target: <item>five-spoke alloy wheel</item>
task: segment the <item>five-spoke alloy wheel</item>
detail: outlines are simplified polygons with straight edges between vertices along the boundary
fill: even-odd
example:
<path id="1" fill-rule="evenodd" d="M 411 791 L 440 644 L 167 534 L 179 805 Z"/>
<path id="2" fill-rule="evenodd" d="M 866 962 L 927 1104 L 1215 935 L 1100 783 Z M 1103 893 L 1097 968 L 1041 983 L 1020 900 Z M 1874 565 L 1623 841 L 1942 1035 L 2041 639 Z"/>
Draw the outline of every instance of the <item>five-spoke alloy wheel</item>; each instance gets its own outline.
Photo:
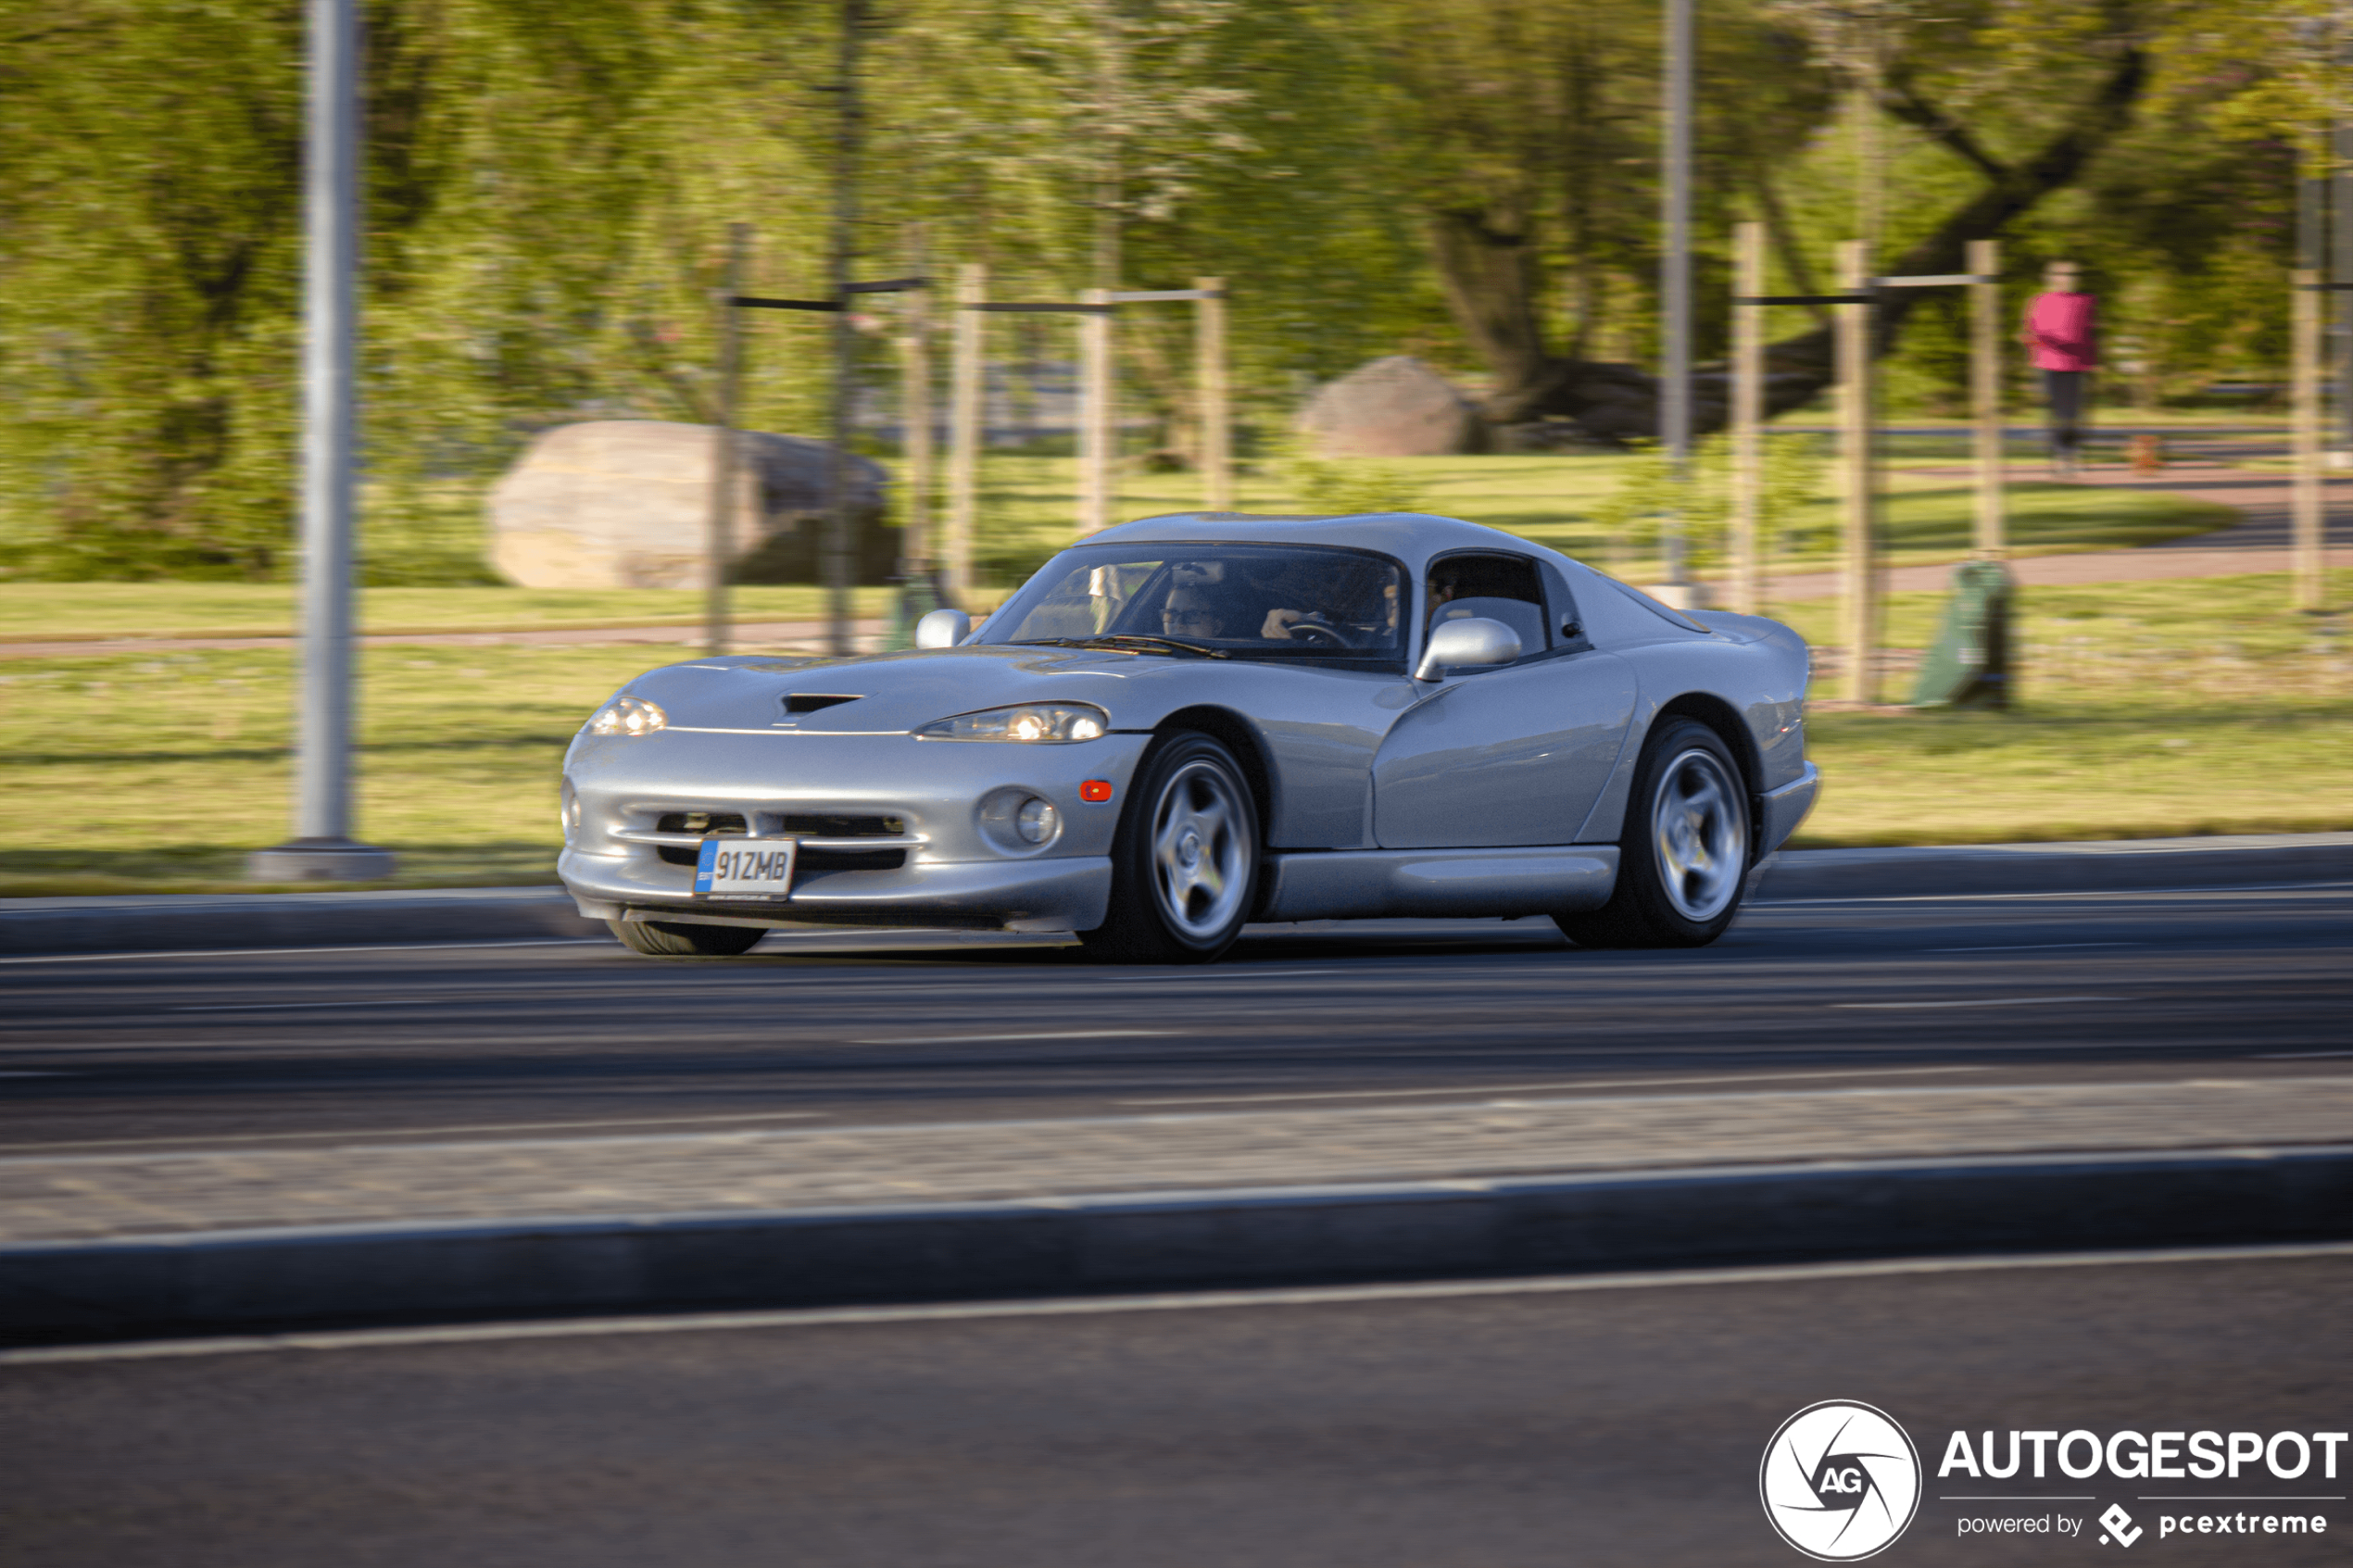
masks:
<path id="1" fill-rule="evenodd" d="M 1196 962 L 1213 960 L 1232 945 L 1248 917 L 1256 893 L 1260 848 L 1256 805 L 1239 766 L 1225 746 L 1207 734 L 1181 731 L 1164 738 L 1138 772 L 1113 850 L 1114 881 L 1107 923 L 1080 938 L 1092 952 L 1124 961 Z"/>
<path id="2" fill-rule="evenodd" d="M 1563 932 L 1582 946 L 1610 947 L 1700 946 L 1713 941 L 1729 926 L 1739 906 L 1751 861 L 1750 813 L 1741 771 L 1721 736 L 1695 721 L 1679 718 L 1663 721 L 1648 736 L 1637 766 L 1623 834 L 1617 884 L 1609 902 L 1599 909 L 1554 917 Z"/>

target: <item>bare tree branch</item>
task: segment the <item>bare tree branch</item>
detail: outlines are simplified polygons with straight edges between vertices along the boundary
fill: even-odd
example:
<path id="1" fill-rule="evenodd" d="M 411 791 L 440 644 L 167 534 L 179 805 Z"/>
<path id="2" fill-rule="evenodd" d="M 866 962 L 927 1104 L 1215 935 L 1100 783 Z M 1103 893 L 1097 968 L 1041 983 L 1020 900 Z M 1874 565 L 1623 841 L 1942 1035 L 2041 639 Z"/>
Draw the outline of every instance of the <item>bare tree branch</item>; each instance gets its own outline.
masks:
<path id="1" fill-rule="evenodd" d="M 1972 165 L 1994 185 L 2007 184 L 2017 177 L 2015 171 L 1987 152 L 1964 125 L 1923 97 L 1908 71 L 1891 74 L 1881 106 L 1894 117 L 1925 132 L 1930 138 Z"/>

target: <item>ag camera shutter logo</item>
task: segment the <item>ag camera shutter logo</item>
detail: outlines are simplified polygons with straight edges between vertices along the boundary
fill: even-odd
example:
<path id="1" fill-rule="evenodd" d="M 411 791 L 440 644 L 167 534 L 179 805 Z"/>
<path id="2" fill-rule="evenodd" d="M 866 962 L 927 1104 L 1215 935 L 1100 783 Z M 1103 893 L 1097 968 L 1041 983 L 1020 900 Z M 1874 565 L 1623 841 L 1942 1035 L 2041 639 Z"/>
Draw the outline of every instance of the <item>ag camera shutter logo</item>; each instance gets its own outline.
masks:
<path id="1" fill-rule="evenodd" d="M 1894 1419 L 1872 1406 L 1853 1401 L 1829 1400 L 1806 1407 L 1784 1422 L 1767 1447 L 1759 1474 L 1760 1494 L 1768 1518 L 1782 1539 L 1804 1555 L 1823 1562 L 1844 1562 L 1869 1558 L 1898 1539 L 1917 1513 L 1921 1489 L 1921 1462 L 1909 1436 Z"/>

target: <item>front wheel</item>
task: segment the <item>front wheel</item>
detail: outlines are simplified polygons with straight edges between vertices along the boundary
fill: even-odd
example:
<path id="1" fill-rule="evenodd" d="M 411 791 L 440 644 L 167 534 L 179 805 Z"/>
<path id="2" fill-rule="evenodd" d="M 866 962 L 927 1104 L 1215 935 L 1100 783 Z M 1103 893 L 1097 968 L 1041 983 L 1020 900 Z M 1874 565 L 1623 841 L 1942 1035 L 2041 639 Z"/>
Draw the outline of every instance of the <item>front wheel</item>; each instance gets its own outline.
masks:
<path id="1" fill-rule="evenodd" d="M 1623 834 L 1617 881 L 1609 903 L 1595 910 L 1554 917 L 1563 933 L 1581 946 L 1604 947 L 1695 947 L 1711 943 L 1728 928 L 1738 909 L 1749 865 L 1750 828 L 1747 797 L 1739 768 L 1720 736 L 1696 721 L 1675 719 L 1661 724 L 1648 736 L 1638 761 Z"/>
<path id="2" fill-rule="evenodd" d="M 1131 792 L 1113 849 L 1114 876 L 1107 923 L 1079 937 L 1091 954 L 1115 962 L 1208 962 L 1222 955 L 1237 940 L 1255 898 L 1259 861 L 1259 833 L 1253 798 L 1233 754 L 1210 735 L 1186 731 L 1168 737 L 1147 759 Z"/>
<path id="3" fill-rule="evenodd" d="M 658 922 L 623 920 L 606 922 L 615 936 L 633 951 L 650 956 L 736 956 L 746 952 L 767 934 L 764 927 L 702 924 L 698 922 Z"/>

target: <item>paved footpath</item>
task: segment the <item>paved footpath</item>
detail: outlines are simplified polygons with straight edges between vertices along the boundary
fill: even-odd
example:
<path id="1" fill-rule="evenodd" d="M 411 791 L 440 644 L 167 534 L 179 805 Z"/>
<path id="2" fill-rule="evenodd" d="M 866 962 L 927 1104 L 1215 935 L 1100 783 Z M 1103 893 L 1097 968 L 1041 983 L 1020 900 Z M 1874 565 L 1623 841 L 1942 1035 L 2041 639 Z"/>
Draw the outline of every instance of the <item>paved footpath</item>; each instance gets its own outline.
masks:
<path id="1" fill-rule="evenodd" d="M 359 646 L 455 646 L 631 645 L 665 646 L 696 649 L 703 646 L 702 631 L 698 625 L 667 624 L 656 626 L 619 626 L 366 634 L 357 639 Z M 272 634 L 247 636 L 101 638 L 36 641 L 0 641 L 0 659 L 51 659 L 116 654 L 208 650 L 248 651 L 283 650 L 296 645 L 292 637 Z M 738 652 L 823 651 L 828 629 L 824 621 L 749 621 L 731 627 L 731 644 Z M 853 633 L 861 649 L 875 649 L 888 631 L 888 621 L 879 619 L 853 621 Z"/>
<path id="2" fill-rule="evenodd" d="M 2288 571 L 2293 566 L 2289 474 L 2233 469 L 2214 461 L 2171 464 L 2157 476 L 2136 476 L 2121 465 L 2084 469 L 2077 483 L 2103 488 L 2171 494 L 2238 508 L 2246 521 L 2233 527 L 2128 549 L 2021 558 L 2008 563 L 2017 582 L 2029 586 L 2068 586 L 2099 583 L 2155 581 Z M 2343 503 L 2347 479 L 2331 475 L 2325 560 L 2331 568 L 2353 568 L 2353 508 Z M 1833 571 L 1780 575 L 1770 580 L 1768 599 L 1788 602 L 1832 597 L 1840 592 L 1841 576 Z M 1887 573 L 1888 591 L 1943 591 L 1950 586 L 1953 564 L 1899 567 Z"/>
<path id="3" fill-rule="evenodd" d="M 2275 1148 L 2353 1142 L 2353 1074 L 2112 1083 L 1888 1087 L 1750 1094 L 1676 1093 L 1617 1098 L 1501 1098 L 1480 1104 L 1119 1117 L 522 1141 L 441 1142 L 257 1151 L 44 1155 L 0 1160 L 0 1246 L 230 1232 L 743 1214 L 1126 1195 L 1435 1181 L 1474 1191 L 1487 1181 L 1546 1174 L 1987 1156 Z"/>

